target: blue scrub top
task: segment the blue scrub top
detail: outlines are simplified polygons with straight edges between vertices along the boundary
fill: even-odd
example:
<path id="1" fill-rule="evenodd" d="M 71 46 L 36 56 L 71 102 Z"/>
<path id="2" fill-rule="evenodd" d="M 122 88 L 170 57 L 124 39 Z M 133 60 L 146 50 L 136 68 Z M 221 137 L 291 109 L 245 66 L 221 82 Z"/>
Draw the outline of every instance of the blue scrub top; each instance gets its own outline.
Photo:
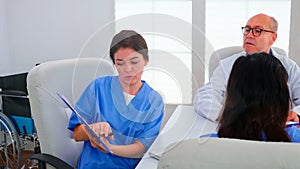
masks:
<path id="1" fill-rule="evenodd" d="M 163 116 L 164 105 L 161 96 L 155 91 L 144 81 L 142 81 L 143 86 L 127 106 L 124 96 L 121 85 L 117 76 L 105 76 L 97 79 L 90 83 L 79 99 L 75 106 L 75 108 L 86 120 L 89 124 L 100 122 L 108 122 L 113 130 L 115 140 L 113 141 L 109 140 L 110 143 L 116 145 L 128 145 L 133 143 L 137 140 L 143 144 L 147 149 L 152 143 L 159 132 Z M 92 147 L 89 141 L 85 141 L 82 153 L 79 161 L 78 168 L 134 168 L 141 159 L 125 158 L 107 154 Z M 73 131 L 75 127 L 81 123 L 73 112 L 72 112 L 68 128 Z"/>

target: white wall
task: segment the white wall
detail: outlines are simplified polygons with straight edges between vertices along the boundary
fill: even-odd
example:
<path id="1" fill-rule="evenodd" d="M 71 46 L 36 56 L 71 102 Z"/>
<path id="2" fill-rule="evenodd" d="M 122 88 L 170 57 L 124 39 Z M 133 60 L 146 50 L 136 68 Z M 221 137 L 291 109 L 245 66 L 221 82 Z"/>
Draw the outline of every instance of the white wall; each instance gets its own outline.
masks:
<path id="1" fill-rule="evenodd" d="M 1 74 L 6 74 L 10 71 L 9 66 L 10 62 L 9 57 L 8 38 L 7 33 L 7 11 L 6 9 L 7 5 L 7 1 L 5 0 L 0 0 L 0 70 Z"/>
<path id="2" fill-rule="evenodd" d="M 193 97 L 197 90 L 200 87 L 204 84 L 205 80 L 205 54 L 206 46 L 208 46 L 207 40 L 205 36 L 206 31 L 205 28 L 205 19 L 206 7 L 205 9 L 206 4 L 205 0 L 193 0 L 193 10 L 192 8 L 193 14 L 193 25 L 192 32 L 193 30 L 192 43 L 193 52 L 192 55 L 193 55 L 192 60 L 192 70 L 193 74 L 192 91 Z"/>
<path id="3" fill-rule="evenodd" d="M 290 37 L 289 56 L 295 61 L 296 61 L 299 66 L 300 66 L 300 56 L 299 58 L 300 52 L 300 44 L 299 46 L 300 38 L 300 12 L 299 14 L 300 6 L 300 1 L 298 0 L 292 0 L 291 7 L 291 16 L 290 33 Z"/>
<path id="4" fill-rule="evenodd" d="M 46 0 L 48 1 L 32 0 L 21 1 L 19 0 L 1 0 L 0 9 L 5 7 L 7 12 L 6 19 L 7 23 L 5 23 L 5 18 L 0 20 L 2 22 L 7 25 L 8 35 L 8 47 L 11 64 L 9 64 L 11 73 L 28 71 L 37 63 L 52 60 L 77 57 L 82 47 L 91 35 L 106 24 L 114 20 L 114 1 L 110 0 L 91 0 L 87 1 L 75 0 Z M 85 52 L 92 56 L 98 57 L 107 51 L 111 38 L 114 33 L 114 29 L 106 29 L 104 34 L 109 36 L 104 37 L 93 46 L 95 49 L 91 52 Z"/>

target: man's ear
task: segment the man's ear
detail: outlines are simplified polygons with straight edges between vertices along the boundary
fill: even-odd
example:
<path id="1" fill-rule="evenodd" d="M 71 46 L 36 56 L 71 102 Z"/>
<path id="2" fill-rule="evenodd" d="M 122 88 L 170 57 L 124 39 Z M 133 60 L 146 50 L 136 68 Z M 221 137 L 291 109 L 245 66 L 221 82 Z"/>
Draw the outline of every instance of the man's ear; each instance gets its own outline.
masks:
<path id="1" fill-rule="evenodd" d="M 271 42 L 272 44 L 271 45 L 276 41 L 277 37 L 277 33 L 273 33 L 271 39 L 272 37 Z"/>

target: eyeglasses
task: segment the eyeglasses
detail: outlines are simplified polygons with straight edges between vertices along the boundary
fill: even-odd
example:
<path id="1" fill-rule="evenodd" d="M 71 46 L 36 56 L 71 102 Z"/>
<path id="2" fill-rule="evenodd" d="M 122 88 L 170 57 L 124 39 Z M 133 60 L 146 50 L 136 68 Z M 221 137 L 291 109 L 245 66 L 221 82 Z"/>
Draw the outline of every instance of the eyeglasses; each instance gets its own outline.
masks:
<path id="1" fill-rule="evenodd" d="M 241 27 L 243 35 L 248 35 L 252 29 L 252 32 L 253 36 L 258 37 L 260 36 L 262 32 L 276 33 L 274 31 L 262 29 L 260 28 L 243 27 Z"/>

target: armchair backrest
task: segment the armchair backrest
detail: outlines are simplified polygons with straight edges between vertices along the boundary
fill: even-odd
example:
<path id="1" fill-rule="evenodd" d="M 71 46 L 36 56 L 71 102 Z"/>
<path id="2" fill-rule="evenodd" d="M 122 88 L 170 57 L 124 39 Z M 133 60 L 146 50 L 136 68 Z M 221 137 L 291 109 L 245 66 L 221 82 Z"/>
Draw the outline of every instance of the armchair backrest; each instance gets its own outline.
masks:
<path id="1" fill-rule="evenodd" d="M 113 65 L 109 61 L 96 58 L 81 58 L 79 59 L 69 59 L 46 62 L 39 65 L 30 70 L 27 79 L 27 85 L 32 114 L 35 124 L 37 130 L 37 134 L 39 139 L 42 153 L 46 153 L 57 157 L 66 162 L 71 166 L 75 167 L 83 145 L 81 142 L 75 142 L 73 138 L 73 133 L 67 129 L 69 120 L 70 112 L 57 96 L 57 92 L 62 94 L 74 105 L 88 84 L 97 77 L 109 75 L 115 75 Z"/>
<path id="2" fill-rule="evenodd" d="M 173 148 L 163 154 L 158 165 L 158 169 L 168 168 L 169 169 L 184 169 L 182 168 L 195 169 L 201 168 L 210 169 L 259 169 L 263 168 L 265 169 L 270 168 L 275 169 L 295 169 L 299 168 L 300 147 L 299 143 L 266 142 L 235 139 L 221 138 L 202 138 L 200 139 L 196 139 L 184 140 L 175 144 L 177 146 L 171 145 Z"/>
<path id="3" fill-rule="evenodd" d="M 209 61 L 209 76 L 210 78 L 212 74 L 215 69 L 219 64 L 220 60 L 226 58 L 242 51 L 243 51 L 243 47 L 241 46 L 230 46 L 232 47 L 227 47 L 219 49 L 212 53 L 212 54 Z M 279 54 L 287 56 L 286 52 L 282 49 L 277 47 L 272 47 L 272 49 L 273 49 Z"/>

